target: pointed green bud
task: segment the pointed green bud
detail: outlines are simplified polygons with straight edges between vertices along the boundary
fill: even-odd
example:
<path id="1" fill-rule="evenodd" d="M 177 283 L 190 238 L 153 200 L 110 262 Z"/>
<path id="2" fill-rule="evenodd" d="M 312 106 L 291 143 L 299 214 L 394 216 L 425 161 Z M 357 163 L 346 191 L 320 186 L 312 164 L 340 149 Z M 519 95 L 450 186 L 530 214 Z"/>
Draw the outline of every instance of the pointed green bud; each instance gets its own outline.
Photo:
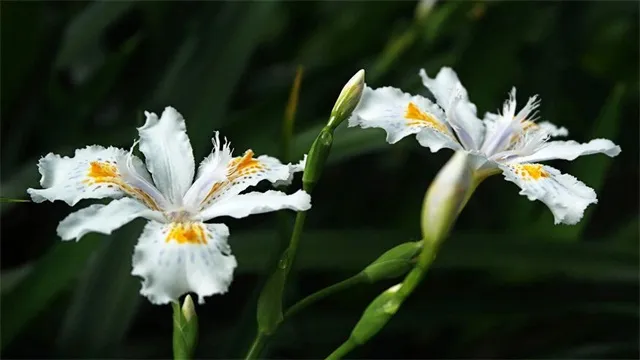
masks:
<path id="1" fill-rule="evenodd" d="M 191 321 L 190 320 L 195 318 L 197 321 L 197 316 L 195 310 L 195 306 L 191 296 L 188 294 L 185 298 L 181 309 L 184 317 L 187 322 Z"/>
<path id="2" fill-rule="evenodd" d="M 177 303 L 172 303 L 173 311 L 173 347 L 174 359 L 191 359 L 197 343 L 198 333 L 198 320 L 194 303 L 190 295 L 187 295 L 184 300 L 182 307 Z"/>
<path id="3" fill-rule="evenodd" d="M 419 253 L 422 248 L 422 242 L 410 242 L 399 245 L 387 251 L 363 270 L 368 282 L 372 283 L 380 280 L 394 278 L 403 275 L 411 269 L 414 263 L 414 259 Z"/>
<path id="4" fill-rule="evenodd" d="M 332 110 L 330 119 L 327 126 L 332 132 L 346 119 L 349 117 L 360 101 L 365 85 L 365 71 L 361 69 L 351 78 L 343 88 Z"/>
<path id="5" fill-rule="evenodd" d="M 397 311 L 403 300 L 398 294 L 398 290 L 401 288 L 402 284 L 396 284 L 382 293 L 375 299 L 371 302 L 364 312 L 362 316 L 352 331 L 351 338 L 354 342 L 360 345 L 365 343 L 382 329 L 389 320 Z"/>
<path id="6" fill-rule="evenodd" d="M 303 185 L 303 189 L 308 193 L 310 193 L 317 182 L 319 178 L 327 158 L 328 158 L 333 141 L 332 130 L 325 128 L 320 133 L 312 145 L 308 155 L 302 179 Z"/>
<path id="7" fill-rule="evenodd" d="M 438 245 L 447 235 L 462 208 L 475 188 L 474 183 L 472 170 L 470 166 L 470 155 L 463 151 L 458 151 L 453 156 L 438 173 L 427 191 L 424 199 L 421 217 L 421 223 L 423 238 L 425 242 L 425 248 L 430 248 Z"/>

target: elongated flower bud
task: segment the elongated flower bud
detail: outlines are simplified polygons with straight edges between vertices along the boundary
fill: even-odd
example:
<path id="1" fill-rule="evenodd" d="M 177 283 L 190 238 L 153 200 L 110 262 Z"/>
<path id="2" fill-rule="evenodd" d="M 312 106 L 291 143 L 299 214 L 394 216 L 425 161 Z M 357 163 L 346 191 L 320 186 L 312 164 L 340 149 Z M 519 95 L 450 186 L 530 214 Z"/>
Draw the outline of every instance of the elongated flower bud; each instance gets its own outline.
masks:
<path id="1" fill-rule="evenodd" d="M 361 98 L 365 84 L 365 71 L 361 69 L 351 78 L 343 88 L 332 110 L 330 119 L 327 126 L 332 132 L 346 119 L 349 117 L 358 104 Z"/>
<path id="2" fill-rule="evenodd" d="M 320 133 L 312 145 L 307 158 L 302 180 L 303 184 L 303 189 L 308 193 L 310 193 L 317 182 L 330 152 L 331 147 L 333 143 L 333 138 L 332 131 L 325 127 Z"/>
<path id="3" fill-rule="evenodd" d="M 184 300 L 181 310 L 184 317 L 187 322 L 188 322 L 195 318 L 197 319 L 196 311 L 195 310 L 195 306 L 191 296 L 187 295 Z"/>
<path id="4" fill-rule="evenodd" d="M 365 343 L 381 329 L 397 311 L 401 304 L 403 299 L 396 294 L 403 284 L 396 284 L 382 293 L 375 299 L 371 302 L 364 312 L 361 318 L 352 331 L 351 338 L 356 344 L 360 345 Z"/>
<path id="5" fill-rule="evenodd" d="M 368 282 L 372 283 L 384 279 L 394 278 L 403 275 L 411 269 L 413 265 L 413 260 L 419 253 L 422 247 L 422 242 L 407 242 L 399 245 L 387 251 L 363 270 Z"/>
<path id="6" fill-rule="evenodd" d="M 459 151 L 449 160 L 436 176 L 426 193 L 423 205 L 421 217 L 421 222 L 423 238 L 425 242 L 425 247 L 431 247 L 436 246 L 445 238 L 456 219 L 460 211 L 474 189 L 473 182 L 473 174 L 470 165 L 469 155 L 465 152 Z"/>

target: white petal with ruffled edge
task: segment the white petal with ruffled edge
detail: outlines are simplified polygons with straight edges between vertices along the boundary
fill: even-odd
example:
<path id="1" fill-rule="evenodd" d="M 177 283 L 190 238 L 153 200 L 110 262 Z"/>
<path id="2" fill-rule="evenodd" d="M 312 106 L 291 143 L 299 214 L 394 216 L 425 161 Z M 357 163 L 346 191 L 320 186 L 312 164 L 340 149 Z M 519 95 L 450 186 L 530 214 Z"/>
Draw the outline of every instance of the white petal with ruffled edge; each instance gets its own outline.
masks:
<path id="1" fill-rule="evenodd" d="M 419 74 L 425 87 L 427 87 L 437 100 L 438 104 L 446 110 L 451 112 L 452 118 L 459 125 L 464 134 L 468 134 L 471 140 L 467 142 L 474 145 L 467 148 L 467 150 L 476 150 L 481 146 L 484 136 L 485 131 L 483 122 L 477 116 L 477 109 L 474 103 L 470 101 L 467 90 L 460 81 L 455 71 L 448 67 L 443 67 L 439 71 L 435 78 L 430 78 L 424 69 L 420 70 Z M 455 101 L 456 97 L 460 100 Z M 454 103 L 456 105 L 451 108 Z"/>
<path id="2" fill-rule="evenodd" d="M 456 150 L 462 148 L 451 131 L 446 121 L 444 112 L 436 105 L 424 97 L 411 95 L 393 87 L 385 87 L 374 89 L 365 86 L 361 100 L 349 120 L 349 127 L 359 126 L 363 128 L 382 128 L 387 132 L 386 141 L 392 145 L 405 137 L 417 133 L 417 139 L 422 146 L 429 147 L 433 153 L 445 147 Z"/>
<path id="3" fill-rule="evenodd" d="M 75 212 L 69 215 L 63 220 L 59 224 L 56 231 L 62 240 L 69 240 L 73 239 L 78 240 L 87 233 L 94 232 L 104 234 L 108 234 L 135 219 L 141 217 L 152 219 L 163 220 L 162 213 L 151 210 L 145 205 L 138 201 L 131 198 L 121 198 L 123 199 L 113 200 L 108 205 L 95 204 Z"/>
<path id="4" fill-rule="evenodd" d="M 226 165 L 226 179 L 222 181 L 216 182 L 207 190 L 200 193 L 207 193 L 197 206 L 202 210 L 214 203 L 234 196 L 264 180 L 274 183 L 289 180 L 291 176 L 292 166 L 283 164 L 276 158 L 265 155 L 254 158 L 254 154 L 252 150 L 247 150 L 243 156 L 232 158 Z"/>
<path id="5" fill-rule="evenodd" d="M 595 191 L 571 175 L 561 173 L 555 168 L 538 164 L 513 164 L 509 165 L 500 165 L 506 180 L 514 183 L 521 188 L 520 194 L 527 196 L 529 200 L 539 200 L 546 204 L 553 213 L 555 225 L 561 223 L 572 225 L 577 223 L 581 219 L 586 208 L 589 204 L 598 203 Z"/>
<path id="6" fill-rule="evenodd" d="M 288 165 L 290 174 L 288 179 L 275 181 L 273 184 L 275 187 L 286 186 L 290 185 L 292 183 L 293 179 L 295 173 L 299 172 L 303 172 L 306 166 L 307 154 L 304 154 L 303 159 L 298 162 L 299 163 L 293 164 L 289 163 Z"/>
<path id="7" fill-rule="evenodd" d="M 559 127 L 556 125 L 548 121 L 542 121 L 535 123 L 536 126 L 548 133 L 550 137 L 563 137 L 568 136 L 568 130 L 564 127 Z"/>
<path id="8" fill-rule="evenodd" d="M 513 159 L 512 162 L 525 163 L 536 162 L 548 160 L 562 159 L 571 161 L 580 156 L 602 153 L 610 157 L 616 157 L 621 151 L 620 147 L 615 144 L 611 141 L 606 139 L 595 139 L 587 143 L 579 143 L 575 141 L 554 141 L 548 142 L 540 149 L 534 153 L 528 156 Z"/>
<path id="9" fill-rule="evenodd" d="M 146 118 L 145 124 L 138 129 L 140 137 L 140 150 L 145 156 L 145 160 L 148 168 L 151 173 L 156 186 L 169 202 L 177 206 L 181 205 L 182 199 L 192 183 L 195 170 L 195 163 L 191 144 L 186 132 L 185 122 L 181 114 L 171 107 L 166 107 L 159 120 L 155 113 L 145 112 Z"/>
<path id="10" fill-rule="evenodd" d="M 74 158 L 64 157 L 50 153 L 40 160 L 38 164 L 39 171 L 42 176 L 40 183 L 43 189 L 35 189 L 31 188 L 27 190 L 33 201 L 37 202 L 61 200 L 72 206 L 83 199 L 120 198 L 126 194 L 141 198 L 146 197 L 149 202 L 157 202 L 154 198 L 143 190 L 129 185 L 119 171 L 120 163 L 125 162 L 129 153 L 125 150 L 113 147 L 106 148 L 95 145 L 76 150 Z M 131 162 L 132 169 L 139 171 L 144 171 L 144 167 L 140 159 L 132 155 Z"/>
<path id="11" fill-rule="evenodd" d="M 235 196 L 215 203 L 201 213 L 200 215 L 203 221 L 222 216 L 230 216 L 236 218 L 242 218 L 250 215 L 276 211 L 286 209 L 297 211 L 307 211 L 311 206 L 311 199 L 309 194 L 302 190 L 300 190 L 293 194 L 289 195 L 279 191 L 275 191 L 271 190 L 263 193 L 259 192 L 252 192 Z"/>
<path id="12" fill-rule="evenodd" d="M 154 304 L 164 304 L 177 301 L 181 295 L 192 291 L 198 295 L 199 303 L 204 303 L 204 297 L 216 294 L 222 294 L 227 291 L 233 277 L 233 272 L 237 264 L 235 257 L 231 253 L 227 241 L 229 231 L 225 224 L 214 224 L 192 223 L 188 225 L 182 224 L 166 224 L 150 221 L 146 225 L 138 243 L 135 248 L 132 262 L 133 266 L 132 275 L 142 277 L 142 287 L 140 293 L 147 298 Z"/>

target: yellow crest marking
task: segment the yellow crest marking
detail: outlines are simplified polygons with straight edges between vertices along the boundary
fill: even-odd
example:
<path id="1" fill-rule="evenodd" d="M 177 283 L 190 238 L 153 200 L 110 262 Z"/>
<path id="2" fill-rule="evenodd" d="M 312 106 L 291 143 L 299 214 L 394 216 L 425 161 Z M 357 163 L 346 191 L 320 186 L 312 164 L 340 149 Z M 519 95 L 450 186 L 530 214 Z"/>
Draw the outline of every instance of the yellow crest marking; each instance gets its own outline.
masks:
<path id="1" fill-rule="evenodd" d="M 207 244 L 206 234 L 202 225 L 195 223 L 172 223 L 169 231 L 164 241 L 167 243 L 174 241 L 179 244 Z"/>
<path id="2" fill-rule="evenodd" d="M 446 127 L 435 118 L 431 115 L 424 112 L 417 106 L 412 102 L 410 102 L 407 107 L 404 117 L 409 120 L 409 125 L 427 125 L 434 128 L 440 132 L 447 133 Z"/>
<path id="3" fill-rule="evenodd" d="M 516 174 L 522 178 L 527 179 L 538 180 L 543 178 L 547 178 L 551 175 L 543 169 L 543 165 L 539 164 L 523 164 L 521 165 L 516 165 L 515 170 Z"/>
<path id="4" fill-rule="evenodd" d="M 101 184 L 107 184 L 107 187 L 117 186 L 123 191 L 145 203 L 148 207 L 154 210 L 160 210 L 159 207 L 150 195 L 139 189 L 133 187 L 125 183 L 120 176 L 115 162 L 106 160 L 108 161 L 94 161 L 90 162 L 87 177 L 89 177 L 81 182 L 88 185 Z"/>

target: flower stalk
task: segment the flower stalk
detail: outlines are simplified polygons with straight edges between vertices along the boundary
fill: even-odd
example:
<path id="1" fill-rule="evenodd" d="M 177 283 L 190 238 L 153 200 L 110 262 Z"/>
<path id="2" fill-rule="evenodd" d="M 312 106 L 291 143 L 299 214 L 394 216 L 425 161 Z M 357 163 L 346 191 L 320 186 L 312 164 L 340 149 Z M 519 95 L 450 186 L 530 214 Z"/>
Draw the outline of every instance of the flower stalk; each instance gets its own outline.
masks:
<path id="1" fill-rule="evenodd" d="M 306 219 L 306 212 L 298 212 L 289 244 L 280 257 L 274 271 L 268 279 L 258 299 L 257 312 L 258 332 L 245 358 L 250 359 L 257 358 L 266 344 L 266 340 L 277 328 L 284 318 L 283 311 L 283 295 L 287 277 L 293 264 Z M 360 70 L 351 78 L 343 88 L 332 110 L 328 123 L 321 131 L 313 143 L 307 157 L 302 179 L 303 190 L 310 194 L 317 183 L 330 152 L 333 141 L 333 132 L 343 121 L 349 118 L 361 98 L 364 87 L 364 71 Z"/>
<path id="2" fill-rule="evenodd" d="M 462 209 L 465 205 L 478 184 L 470 167 L 470 155 L 464 152 L 456 152 L 440 171 L 426 192 L 421 215 L 421 226 L 423 238 L 423 244 L 416 264 L 409 272 L 401 283 L 395 285 L 388 289 L 371 302 L 354 328 L 346 342 L 329 355 L 327 359 L 335 360 L 343 357 L 356 347 L 365 343 L 381 330 L 420 283 L 435 258 L 440 245 L 447 236 Z"/>

